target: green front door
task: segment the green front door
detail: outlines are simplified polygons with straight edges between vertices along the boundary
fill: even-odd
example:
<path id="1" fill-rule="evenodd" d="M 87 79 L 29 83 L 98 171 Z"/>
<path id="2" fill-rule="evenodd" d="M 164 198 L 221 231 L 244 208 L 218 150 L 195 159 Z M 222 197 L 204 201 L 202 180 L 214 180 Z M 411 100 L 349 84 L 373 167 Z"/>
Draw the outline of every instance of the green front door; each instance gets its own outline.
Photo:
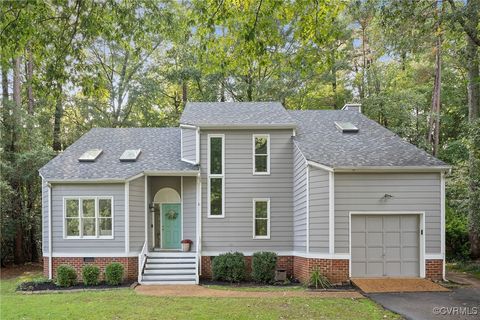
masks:
<path id="1" fill-rule="evenodd" d="M 167 249 L 181 249 L 181 221 L 182 217 L 181 212 L 181 205 L 176 203 L 174 204 L 162 204 L 162 244 L 163 244 L 162 248 Z"/>

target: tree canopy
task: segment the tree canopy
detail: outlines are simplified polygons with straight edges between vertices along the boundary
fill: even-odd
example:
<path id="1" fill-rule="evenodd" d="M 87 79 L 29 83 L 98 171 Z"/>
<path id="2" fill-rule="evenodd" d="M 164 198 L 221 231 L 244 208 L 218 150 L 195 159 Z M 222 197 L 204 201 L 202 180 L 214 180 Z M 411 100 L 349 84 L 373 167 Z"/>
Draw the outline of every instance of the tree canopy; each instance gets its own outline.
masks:
<path id="1" fill-rule="evenodd" d="M 480 257 L 480 129 L 479 119 L 480 83 L 478 48 L 480 44 L 479 27 L 480 0 L 455 1 L 417 0 L 196 0 L 168 1 L 133 0 L 11 1 L 0 2 L 0 59 L 2 86 L 1 115 L 1 228 L 2 264 L 13 259 L 17 263 L 39 259 L 41 205 L 40 180 L 37 169 L 93 127 L 151 127 L 176 126 L 186 101 L 281 101 L 288 109 L 338 109 L 348 102 L 360 102 L 365 114 L 412 143 L 452 165 L 453 169 L 447 180 L 448 219 L 462 222 L 460 230 L 468 231 L 471 257 Z"/>

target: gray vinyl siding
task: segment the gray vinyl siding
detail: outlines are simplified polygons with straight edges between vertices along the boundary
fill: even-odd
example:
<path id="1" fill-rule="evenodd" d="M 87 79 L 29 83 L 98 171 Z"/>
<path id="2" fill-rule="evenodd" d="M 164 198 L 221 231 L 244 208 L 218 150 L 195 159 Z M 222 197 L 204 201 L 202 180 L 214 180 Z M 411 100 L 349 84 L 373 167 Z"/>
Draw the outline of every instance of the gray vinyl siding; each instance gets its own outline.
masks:
<path id="1" fill-rule="evenodd" d="M 107 254 L 116 253 L 125 253 L 125 197 L 124 193 L 125 187 L 123 183 L 121 184 L 56 184 L 52 185 L 52 241 L 53 253 L 67 253 L 71 254 L 78 253 Z M 114 239 L 63 239 L 63 197 L 75 197 L 78 196 L 113 196 L 114 220 L 114 227 L 113 225 Z"/>
<path id="2" fill-rule="evenodd" d="M 183 206 L 182 210 L 183 218 L 183 238 L 192 240 L 194 242 L 192 249 L 194 249 L 196 245 L 196 177 L 183 177 Z"/>
<path id="3" fill-rule="evenodd" d="M 182 128 L 181 127 L 182 137 L 182 157 L 187 160 L 194 162 L 196 162 L 196 129 Z"/>
<path id="4" fill-rule="evenodd" d="M 218 252 L 233 251 L 256 251 L 260 250 L 283 251 L 293 251 L 293 226 L 292 222 L 293 202 L 293 154 L 292 130 L 231 130 L 227 131 L 213 130 L 211 131 L 201 131 L 201 167 L 202 189 L 202 251 Z M 207 141 L 209 133 L 225 134 L 225 218 L 207 218 L 207 212 Z M 270 148 L 271 154 L 270 175 L 253 175 L 252 144 L 252 134 L 270 134 Z M 253 239 L 253 198 L 270 198 L 271 216 L 270 239 Z"/>
<path id="5" fill-rule="evenodd" d="M 48 227 L 48 206 L 49 208 L 48 189 L 47 184 L 42 178 L 42 251 L 44 256 L 48 254 L 49 250 L 48 245 L 48 236 L 49 232 Z"/>
<path id="6" fill-rule="evenodd" d="M 307 219 L 307 165 L 306 160 L 296 145 L 294 145 L 293 182 L 293 231 L 294 235 L 293 246 L 294 251 L 299 252 L 306 252 L 306 241 Z"/>
<path id="7" fill-rule="evenodd" d="M 129 247 L 130 245 L 129 251 L 134 252 L 140 252 L 143 246 L 145 239 L 145 177 L 141 177 L 136 179 L 129 182 Z"/>
<path id="8" fill-rule="evenodd" d="M 329 253 L 329 172 L 321 169 L 310 166 L 309 171 L 309 227 L 310 231 L 309 238 L 309 251 L 312 253 Z"/>
<path id="9" fill-rule="evenodd" d="M 360 173 L 355 174 L 335 173 L 335 253 L 348 253 L 349 245 L 349 211 L 425 211 L 425 237 L 426 254 L 432 254 L 440 253 L 441 241 L 441 204 L 440 193 L 441 185 L 439 173 Z M 386 194 L 394 196 L 387 200 L 380 199 Z"/>

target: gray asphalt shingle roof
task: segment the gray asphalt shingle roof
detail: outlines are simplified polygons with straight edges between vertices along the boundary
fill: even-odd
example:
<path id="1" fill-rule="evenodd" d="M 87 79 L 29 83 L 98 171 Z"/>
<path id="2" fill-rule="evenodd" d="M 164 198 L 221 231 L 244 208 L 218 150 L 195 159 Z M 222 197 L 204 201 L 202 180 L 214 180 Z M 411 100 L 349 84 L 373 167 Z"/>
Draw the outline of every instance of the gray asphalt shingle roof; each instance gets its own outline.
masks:
<path id="1" fill-rule="evenodd" d="M 107 179 L 125 179 L 146 171 L 185 171 L 198 170 L 197 166 L 181 161 L 180 146 L 180 128 L 94 128 L 83 136 L 50 162 L 40 169 L 40 173 L 46 180 Z M 102 154 L 93 162 L 79 162 L 78 158 L 87 150 L 96 148 L 103 149 Z M 126 149 L 142 149 L 136 162 L 122 162 L 118 159 Z"/>
<path id="2" fill-rule="evenodd" d="M 350 167 L 418 167 L 445 166 L 448 165 L 422 150 L 407 142 L 392 132 L 358 112 L 341 110 L 307 110 L 303 111 L 288 111 L 297 123 L 297 133 L 294 139 L 301 151 L 307 159 L 333 168 Z M 343 133 L 335 126 L 335 121 L 350 122 L 359 128 L 358 133 Z"/>
<path id="3" fill-rule="evenodd" d="M 180 123 L 193 125 L 201 127 L 228 127 L 243 126 L 282 127 L 287 127 L 291 128 L 295 127 L 295 123 L 281 103 L 277 102 L 190 102 L 186 104 L 185 109 L 180 119 Z"/>

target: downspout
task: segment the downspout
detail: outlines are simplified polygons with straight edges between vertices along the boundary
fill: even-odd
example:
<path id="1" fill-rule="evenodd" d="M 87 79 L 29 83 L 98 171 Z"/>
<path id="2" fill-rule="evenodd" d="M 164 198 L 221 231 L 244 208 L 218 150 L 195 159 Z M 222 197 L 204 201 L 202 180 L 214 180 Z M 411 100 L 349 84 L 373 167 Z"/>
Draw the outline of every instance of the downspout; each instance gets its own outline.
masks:
<path id="1" fill-rule="evenodd" d="M 53 262 L 53 258 L 52 237 L 52 220 L 51 215 L 52 199 L 51 184 L 47 182 L 48 194 L 48 243 L 49 255 L 48 268 L 49 272 L 48 275 L 49 279 L 53 279 L 53 272 L 52 268 Z"/>

